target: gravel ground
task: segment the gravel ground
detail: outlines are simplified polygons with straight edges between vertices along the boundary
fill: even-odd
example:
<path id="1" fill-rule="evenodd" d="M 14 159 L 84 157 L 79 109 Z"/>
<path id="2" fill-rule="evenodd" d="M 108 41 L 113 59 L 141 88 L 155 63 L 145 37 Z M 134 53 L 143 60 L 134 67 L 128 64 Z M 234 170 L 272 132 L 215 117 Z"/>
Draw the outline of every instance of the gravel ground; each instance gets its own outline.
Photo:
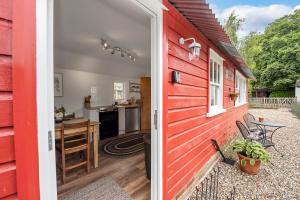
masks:
<path id="1" fill-rule="evenodd" d="M 267 149 L 270 153 L 272 157 L 271 163 L 267 165 L 262 165 L 259 174 L 254 176 L 248 175 L 240 171 L 237 164 L 233 167 L 220 162 L 218 165 L 220 167 L 219 190 L 219 196 L 221 200 L 226 199 L 225 197 L 232 189 L 235 185 L 237 193 L 236 200 L 300 200 L 300 119 L 296 118 L 288 109 L 251 109 L 248 111 L 257 117 L 262 116 L 268 121 L 278 122 L 288 126 L 279 130 L 273 137 L 273 141 L 280 152 L 284 154 L 284 158 L 271 147 Z M 233 153 L 227 150 L 226 154 L 229 155 Z"/>

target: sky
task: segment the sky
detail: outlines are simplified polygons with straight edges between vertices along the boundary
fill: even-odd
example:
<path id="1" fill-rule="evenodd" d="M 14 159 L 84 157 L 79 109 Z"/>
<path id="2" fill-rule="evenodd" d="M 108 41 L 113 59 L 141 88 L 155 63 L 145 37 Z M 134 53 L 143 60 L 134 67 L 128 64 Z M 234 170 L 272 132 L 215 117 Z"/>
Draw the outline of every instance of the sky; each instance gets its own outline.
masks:
<path id="1" fill-rule="evenodd" d="M 262 33 L 267 25 L 275 20 L 293 12 L 296 9 L 300 9 L 300 0 L 207 0 L 216 16 L 223 25 L 225 19 L 229 16 L 230 13 L 234 10 L 236 14 L 240 17 L 245 19 L 242 29 L 237 33 L 240 38 L 247 35 L 253 31 L 260 32 Z"/>

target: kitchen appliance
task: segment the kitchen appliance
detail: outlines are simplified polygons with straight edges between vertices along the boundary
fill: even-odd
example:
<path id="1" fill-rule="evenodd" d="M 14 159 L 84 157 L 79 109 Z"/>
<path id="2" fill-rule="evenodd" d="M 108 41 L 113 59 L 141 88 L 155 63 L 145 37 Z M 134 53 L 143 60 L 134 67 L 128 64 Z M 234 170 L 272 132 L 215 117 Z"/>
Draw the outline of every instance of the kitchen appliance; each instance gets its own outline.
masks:
<path id="1" fill-rule="evenodd" d="M 125 131 L 126 133 L 140 130 L 140 108 L 138 107 L 127 107 L 125 110 Z"/>
<path id="2" fill-rule="evenodd" d="M 102 110 L 100 108 L 99 115 L 99 120 L 101 124 L 100 127 L 100 139 L 102 140 L 108 138 L 115 137 L 113 136 L 118 136 L 118 130 L 119 132 L 118 123 L 118 111 L 114 109 L 110 109 Z"/>

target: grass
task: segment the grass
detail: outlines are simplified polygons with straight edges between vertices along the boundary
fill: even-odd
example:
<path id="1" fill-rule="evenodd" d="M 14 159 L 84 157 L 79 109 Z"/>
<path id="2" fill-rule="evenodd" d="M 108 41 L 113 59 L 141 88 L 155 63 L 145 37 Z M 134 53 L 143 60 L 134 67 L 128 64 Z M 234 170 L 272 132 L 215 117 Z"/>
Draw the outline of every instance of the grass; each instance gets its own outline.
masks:
<path id="1" fill-rule="evenodd" d="M 294 105 L 291 110 L 291 112 L 299 118 L 300 118 L 300 103 L 299 103 L 295 105 Z"/>

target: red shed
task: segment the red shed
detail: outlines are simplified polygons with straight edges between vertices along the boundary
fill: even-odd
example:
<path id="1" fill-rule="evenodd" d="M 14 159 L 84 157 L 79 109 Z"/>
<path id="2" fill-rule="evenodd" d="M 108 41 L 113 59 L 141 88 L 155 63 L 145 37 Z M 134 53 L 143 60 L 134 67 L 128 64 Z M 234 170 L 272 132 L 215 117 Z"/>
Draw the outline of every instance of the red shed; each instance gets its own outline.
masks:
<path id="1" fill-rule="evenodd" d="M 146 12 L 151 18 L 151 48 L 152 106 L 151 111 L 152 151 L 152 162 L 151 199 L 166 199 L 185 198 L 189 193 L 194 181 L 199 179 L 212 168 L 219 158 L 210 142 L 213 137 L 222 145 L 226 144 L 236 133 L 235 121 L 242 119 L 243 114 L 247 111 L 248 79 L 254 79 L 253 75 L 233 45 L 205 0 L 166 0 L 162 2 L 158 0 L 128 0 L 127 4 L 134 4 Z M 53 9 L 53 1 L 23 0 L 0 0 L 0 199 L 18 199 L 22 200 L 55 199 L 57 190 L 56 186 L 55 155 L 54 150 L 55 136 L 53 108 L 53 85 L 53 20 L 55 13 Z M 240 93 L 237 100 L 231 100 L 229 93 Z M 196 50 L 200 49 L 199 55 Z"/>

